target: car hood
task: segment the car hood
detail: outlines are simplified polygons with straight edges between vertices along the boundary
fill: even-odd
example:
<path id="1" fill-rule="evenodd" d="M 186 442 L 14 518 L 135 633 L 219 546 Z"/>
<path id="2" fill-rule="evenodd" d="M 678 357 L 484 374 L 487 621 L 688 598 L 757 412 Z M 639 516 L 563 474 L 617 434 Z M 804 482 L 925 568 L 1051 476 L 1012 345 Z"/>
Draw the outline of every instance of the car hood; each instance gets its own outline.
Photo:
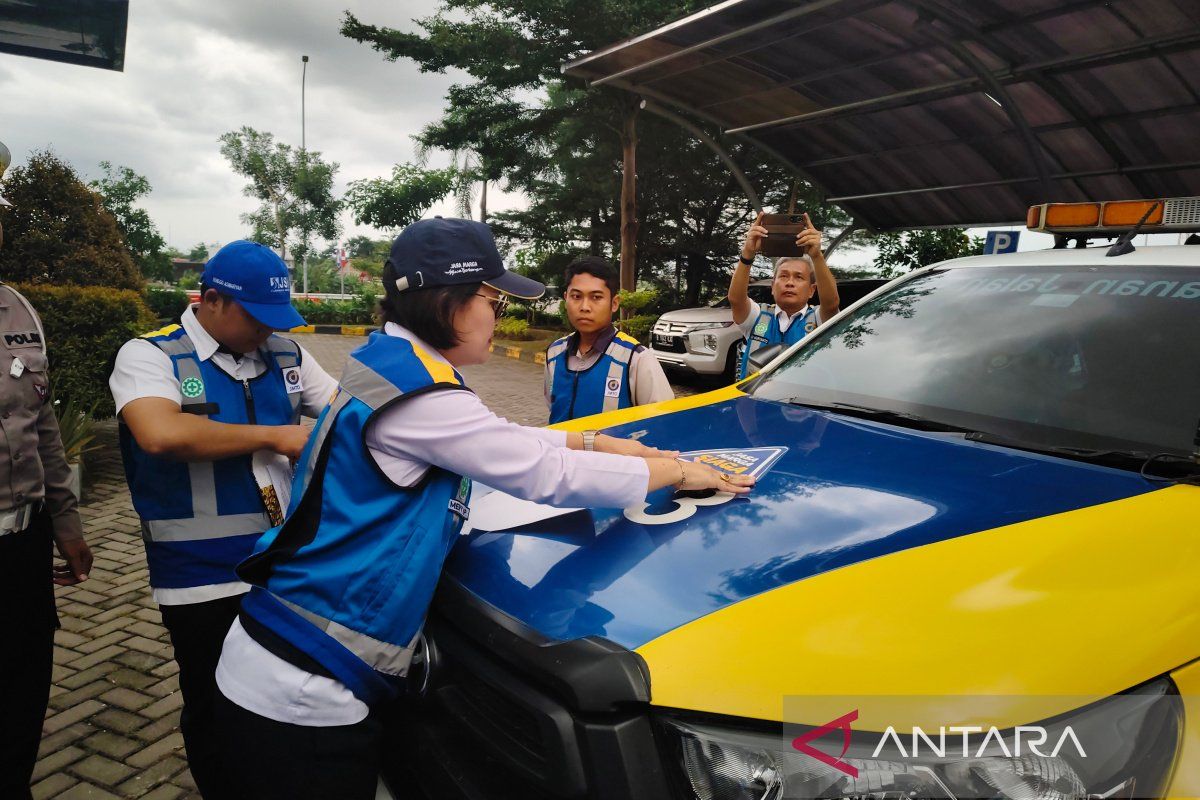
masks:
<path id="1" fill-rule="evenodd" d="M 716 322 L 732 322 L 732 312 L 731 308 L 695 307 L 697 308 L 680 309 L 663 314 L 659 319 L 667 322 L 692 324 Z"/>
<path id="2" fill-rule="evenodd" d="M 1152 492 L 1155 485 L 1131 473 L 971 442 L 954 435 L 921 432 L 744 397 L 628 423 L 606 430 L 614 436 L 640 435 L 641 442 L 688 451 L 718 448 L 788 448 L 749 496 L 681 512 L 667 489 L 652 494 L 642 514 L 618 509 L 554 509 L 494 493 L 473 501 L 469 532 L 460 540 L 447 563 L 448 574 L 490 604 L 556 640 L 598 635 L 636 649 L 668 632 L 753 597 L 865 562 L 960 537 L 993 535 L 1004 527 Z"/>

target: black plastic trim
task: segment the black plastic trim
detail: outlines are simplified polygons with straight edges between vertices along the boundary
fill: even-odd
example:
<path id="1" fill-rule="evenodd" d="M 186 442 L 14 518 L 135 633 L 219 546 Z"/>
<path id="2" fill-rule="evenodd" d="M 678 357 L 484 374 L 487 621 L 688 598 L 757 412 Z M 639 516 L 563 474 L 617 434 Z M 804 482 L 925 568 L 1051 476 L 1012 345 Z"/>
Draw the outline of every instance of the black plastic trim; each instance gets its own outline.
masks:
<path id="1" fill-rule="evenodd" d="M 543 688 L 573 711 L 585 713 L 609 713 L 619 711 L 633 703 L 650 703 L 650 672 L 641 656 L 604 638 L 593 636 L 567 641 L 553 640 L 487 603 L 450 576 L 444 574 L 433 605 L 433 618 L 450 625 L 469 640 L 509 666 L 532 683 Z"/>

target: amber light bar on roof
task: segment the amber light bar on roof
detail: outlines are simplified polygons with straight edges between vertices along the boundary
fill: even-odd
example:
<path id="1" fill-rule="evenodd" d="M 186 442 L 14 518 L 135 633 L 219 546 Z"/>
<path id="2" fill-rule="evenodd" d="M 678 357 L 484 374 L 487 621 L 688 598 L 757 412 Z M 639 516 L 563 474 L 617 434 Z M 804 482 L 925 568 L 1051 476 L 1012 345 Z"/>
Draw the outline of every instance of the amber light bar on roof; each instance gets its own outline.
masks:
<path id="1" fill-rule="evenodd" d="M 1114 236 L 1132 229 L 1145 217 L 1145 221 L 1140 230 L 1144 232 L 1200 232 L 1200 196 L 1159 200 L 1103 201 L 1076 203 L 1048 203 L 1030 207 L 1027 216 L 1027 227 L 1031 230 L 1050 233 L 1093 234 L 1100 236 Z"/>

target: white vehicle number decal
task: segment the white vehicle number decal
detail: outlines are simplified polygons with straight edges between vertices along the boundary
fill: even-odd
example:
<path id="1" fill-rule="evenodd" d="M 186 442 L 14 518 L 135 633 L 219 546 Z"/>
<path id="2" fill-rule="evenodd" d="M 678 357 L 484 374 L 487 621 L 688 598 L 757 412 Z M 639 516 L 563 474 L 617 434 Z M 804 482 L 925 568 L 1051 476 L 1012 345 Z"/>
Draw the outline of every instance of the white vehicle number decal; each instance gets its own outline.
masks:
<path id="1" fill-rule="evenodd" d="M 623 510 L 624 516 L 633 522 L 645 525 L 658 525 L 669 524 L 684 521 L 695 514 L 699 506 L 717 506 L 731 501 L 736 495 L 730 492 L 717 492 L 707 497 L 690 497 L 686 496 L 671 498 L 677 507 L 664 513 L 658 514 L 645 513 L 650 503 L 643 502 Z"/>

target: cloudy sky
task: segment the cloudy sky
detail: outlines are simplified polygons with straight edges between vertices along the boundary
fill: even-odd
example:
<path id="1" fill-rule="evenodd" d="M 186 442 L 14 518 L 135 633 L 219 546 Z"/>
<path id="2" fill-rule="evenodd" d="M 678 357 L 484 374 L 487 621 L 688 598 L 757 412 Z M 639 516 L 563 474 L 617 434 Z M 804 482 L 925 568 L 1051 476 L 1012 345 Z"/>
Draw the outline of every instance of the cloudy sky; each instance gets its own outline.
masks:
<path id="1" fill-rule="evenodd" d="M 413 159 L 412 135 L 441 116 L 446 92 L 456 75 L 421 74 L 411 62 L 390 63 L 368 47 L 343 38 L 338 32 L 343 11 L 349 9 L 363 22 L 414 30 L 413 19 L 432 13 L 438 0 L 287 0 L 283 3 L 254 0 L 131 0 L 124 73 L 0 54 L 0 84 L 4 89 L 0 115 L 0 137 L 12 151 L 15 163 L 23 163 L 32 150 L 50 147 L 89 179 L 97 176 L 101 159 L 128 166 L 147 177 L 155 191 L 142 202 L 171 244 L 185 250 L 198 242 L 227 242 L 248 233 L 238 217 L 256 204 L 241 193 L 245 183 L 219 154 L 218 136 L 245 125 L 275 134 L 277 139 L 299 147 L 301 55 L 311 56 L 307 77 L 307 145 L 342 165 L 335 190 L 341 193 L 349 181 L 388 175 L 393 164 Z M 489 210 L 503 210 L 521 204 L 521 197 L 491 191 Z M 1048 247 L 1048 236 L 1023 232 L 1021 250 Z M 870 263 L 873 251 L 843 253 L 838 260 L 847 265 Z M 344 219 L 346 235 L 375 232 L 354 226 L 348 212 Z M 430 213 L 455 213 L 449 200 Z"/>
<path id="2" fill-rule="evenodd" d="M 411 62 L 390 63 L 373 50 L 338 34 L 343 9 L 349 9 L 365 22 L 412 30 L 412 20 L 433 12 L 436 0 L 288 0 L 284 3 L 255 0 L 131 0 L 124 73 L 0 54 L 0 86 L 4 86 L 0 136 L 13 152 L 14 165 L 25 162 L 31 150 L 50 147 L 89 179 L 97 176 L 101 159 L 128 166 L 147 177 L 155 191 L 142 202 L 171 244 L 186 250 L 199 241 L 227 242 L 248 232 L 238 217 L 256 204 L 242 195 L 244 180 L 233 173 L 219 151 L 218 136 L 247 124 L 298 147 L 300 143 L 301 54 L 310 55 L 307 77 L 307 146 L 341 165 L 336 190 L 340 193 L 351 180 L 389 174 L 392 164 L 412 160 L 412 135 L 440 116 L 446 92 L 455 76 L 420 73 Z M 488 209 L 502 210 L 520 199 L 492 195 Z M 372 231 L 355 229 L 346 214 L 347 233 Z"/>

